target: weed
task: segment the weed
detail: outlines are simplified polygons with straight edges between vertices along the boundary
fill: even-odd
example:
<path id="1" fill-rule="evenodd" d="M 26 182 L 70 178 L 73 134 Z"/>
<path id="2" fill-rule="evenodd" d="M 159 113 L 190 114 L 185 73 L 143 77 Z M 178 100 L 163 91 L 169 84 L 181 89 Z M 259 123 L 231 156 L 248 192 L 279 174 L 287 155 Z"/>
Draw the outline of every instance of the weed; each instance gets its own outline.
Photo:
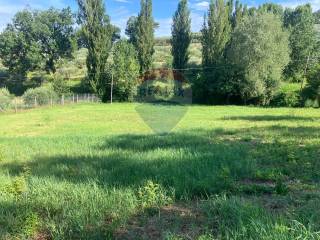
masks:
<path id="1" fill-rule="evenodd" d="M 20 197 L 27 192 L 27 183 L 25 177 L 26 176 L 21 175 L 16 177 L 15 177 L 9 185 L 7 185 L 6 190 L 7 193 L 12 194 L 16 197 L 18 198 Z"/>
<path id="2" fill-rule="evenodd" d="M 0 165 L 0 239 L 7 236 L 11 239 L 21 239 L 26 219 L 26 208 L 30 212 L 37 210 L 41 223 L 40 230 L 44 229 L 52 239 L 113 239 L 105 237 L 123 226 L 135 225 L 135 216 L 143 216 L 142 223 L 151 226 L 156 218 L 163 232 L 170 231 L 184 237 L 184 229 L 175 229 L 188 223 L 195 223 L 193 239 L 205 232 L 212 233 L 216 239 L 296 239 L 299 233 L 314 236 L 320 230 L 319 211 L 319 187 L 320 171 L 319 166 L 320 127 L 319 123 L 320 113 L 317 109 L 294 109 L 295 114 L 289 115 L 290 109 L 225 106 L 188 106 L 188 112 L 172 132 L 165 135 L 153 134 L 136 112 L 136 104 L 115 104 L 111 105 L 97 104 L 85 104 L 28 110 L 17 114 L 1 114 L 0 127 L 0 142 L 2 155 Z M 172 202 L 198 209 L 202 213 L 184 211 L 166 214 L 174 206 L 160 207 Z M 147 213 L 150 207 L 161 213 L 161 219 Z M 288 179 L 295 179 L 290 186 L 286 186 Z M 164 223 L 169 223 L 173 227 L 169 230 Z M 154 182 L 144 184 L 149 178 Z M 228 198 L 220 195 L 226 191 Z M 37 126 L 39 119 L 43 125 Z M 293 220 L 304 225 L 294 224 Z M 211 197 L 216 193 L 220 197 Z"/>
<path id="3" fill-rule="evenodd" d="M 0 144 L 0 162 L 6 161 L 5 160 L 5 154 L 2 146 Z"/>
<path id="4" fill-rule="evenodd" d="M 24 224 L 23 233 L 29 238 L 33 238 L 37 233 L 39 229 L 40 225 L 40 220 L 37 214 L 32 212 L 28 212 L 30 213 L 27 213 L 26 218 Z"/>
<path id="5" fill-rule="evenodd" d="M 138 199 L 140 203 L 140 205 L 144 208 L 159 208 L 166 205 L 170 204 L 173 202 L 174 192 L 169 193 L 160 185 L 153 182 L 149 180 L 150 181 L 147 181 L 145 185 L 139 188 L 138 193 Z"/>

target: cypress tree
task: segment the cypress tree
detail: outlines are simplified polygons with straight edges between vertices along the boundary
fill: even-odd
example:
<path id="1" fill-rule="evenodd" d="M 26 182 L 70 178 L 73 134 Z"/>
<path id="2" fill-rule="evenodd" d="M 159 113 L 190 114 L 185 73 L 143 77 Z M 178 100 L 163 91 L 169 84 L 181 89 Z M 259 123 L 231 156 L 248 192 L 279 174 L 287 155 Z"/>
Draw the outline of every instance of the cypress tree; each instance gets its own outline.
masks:
<path id="1" fill-rule="evenodd" d="M 173 64 L 173 67 L 180 69 L 185 68 L 189 59 L 189 54 L 188 49 L 191 42 L 191 27 L 190 12 L 187 4 L 187 0 L 181 0 L 179 3 L 178 8 L 175 13 L 173 17 L 172 34 L 172 38 L 171 42 L 172 46 Z"/>
<path id="2" fill-rule="evenodd" d="M 209 7 L 208 16 L 205 16 L 204 23 L 202 31 L 202 44 L 203 48 L 202 52 L 203 58 L 203 66 L 211 66 L 216 64 L 220 62 L 223 57 L 227 43 L 229 42 L 231 35 L 231 28 L 229 7 L 228 4 L 225 4 L 224 0 L 212 0 Z"/>
<path id="3" fill-rule="evenodd" d="M 90 84 L 95 93 L 99 95 L 102 99 L 105 94 L 108 87 L 107 86 L 108 77 L 107 70 L 107 61 L 112 45 L 112 40 L 113 28 L 108 17 L 105 12 L 105 8 L 104 4 L 102 0 L 78 0 L 79 8 L 78 23 L 81 23 L 82 25 L 86 45 L 88 49 L 87 62 L 87 76 Z"/>
<path id="4" fill-rule="evenodd" d="M 134 44 L 138 53 L 138 58 L 140 66 L 140 73 L 142 74 L 151 68 L 153 59 L 154 49 L 154 31 L 155 23 L 152 14 L 152 0 L 141 0 L 141 10 L 138 16 L 137 21 L 136 31 Z"/>

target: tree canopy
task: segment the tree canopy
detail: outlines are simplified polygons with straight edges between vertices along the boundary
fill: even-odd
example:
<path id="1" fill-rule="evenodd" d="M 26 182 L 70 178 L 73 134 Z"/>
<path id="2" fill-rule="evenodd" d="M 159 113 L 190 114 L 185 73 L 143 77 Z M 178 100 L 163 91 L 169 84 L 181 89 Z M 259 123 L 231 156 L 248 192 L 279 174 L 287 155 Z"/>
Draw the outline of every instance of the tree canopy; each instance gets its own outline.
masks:
<path id="1" fill-rule="evenodd" d="M 48 72 L 55 72 L 56 70 L 55 64 L 61 57 L 71 57 L 73 49 L 73 43 L 72 39 L 73 35 L 73 25 L 74 23 L 72 13 L 70 8 L 59 10 L 52 8 L 48 10 L 42 11 L 34 11 L 24 10 L 16 14 L 11 24 L 9 24 L 0 36 L 0 56 L 4 65 L 9 68 L 10 72 L 24 76 L 29 71 L 36 69 L 44 69 Z"/>
<path id="2" fill-rule="evenodd" d="M 91 86 L 95 93 L 97 93 L 102 99 L 105 95 L 107 89 L 108 79 L 107 60 L 112 46 L 112 37 L 114 30 L 113 26 L 110 23 L 109 17 L 106 13 L 104 4 L 102 0 L 78 0 L 79 10 L 78 18 L 78 22 L 82 24 L 83 33 L 85 38 L 85 43 L 88 49 L 87 64 L 87 77 Z"/>
<path id="3" fill-rule="evenodd" d="M 281 20 L 273 14 L 269 13 L 259 13 L 258 15 L 245 17 L 241 23 L 236 27 L 228 54 L 228 61 L 244 70 L 244 80 L 241 84 L 240 89 L 240 93 L 245 100 L 252 98 L 257 98 L 263 104 L 267 104 L 273 95 L 279 83 L 284 69 L 289 61 L 289 51 L 288 33 L 283 29 Z"/>
<path id="4" fill-rule="evenodd" d="M 191 40 L 191 25 L 190 12 L 187 4 L 187 0 L 181 0 L 178 5 L 178 8 L 175 13 L 173 17 L 172 32 L 172 38 L 171 40 L 172 48 L 171 52 L 173 56 L 173 67 L 177 69 L 181 69 L 185 68 L 188 62 L 189 58 L 189 54 L 188 50 Z"/>

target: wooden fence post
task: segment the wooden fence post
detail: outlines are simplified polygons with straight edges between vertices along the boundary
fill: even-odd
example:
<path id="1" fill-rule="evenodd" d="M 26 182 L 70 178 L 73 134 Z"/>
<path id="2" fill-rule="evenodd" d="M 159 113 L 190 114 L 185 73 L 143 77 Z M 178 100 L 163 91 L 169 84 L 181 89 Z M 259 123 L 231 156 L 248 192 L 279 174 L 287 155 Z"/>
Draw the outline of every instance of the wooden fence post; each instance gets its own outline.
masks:
<path id="1" fill-rule="evenodd" d="M 15 102 L 14 100 L 15 106 L 15 113 L 17 113 L 17 98 L 15 96 Z"/>
<path id="2" fill-rule="evenodd" d="M 113 76 L 113 72 L 111 75 L 112 79 L 111 80 L 111 86 L 110 99 L 111 105 L 113 102 L 113 83 L 114 85 Z"/>

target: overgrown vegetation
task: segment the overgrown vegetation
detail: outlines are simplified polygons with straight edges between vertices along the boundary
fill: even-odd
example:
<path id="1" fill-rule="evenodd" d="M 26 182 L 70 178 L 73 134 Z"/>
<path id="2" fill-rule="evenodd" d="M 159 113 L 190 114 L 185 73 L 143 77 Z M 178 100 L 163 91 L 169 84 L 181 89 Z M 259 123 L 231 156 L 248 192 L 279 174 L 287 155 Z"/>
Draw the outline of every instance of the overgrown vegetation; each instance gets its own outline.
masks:
<path id="1" fill-rule="evenodd" d="M 167 67 L 171 68 L 188 69 L 181 71 L 192 85 L 195 102 L 210 104 L 241 104 L 272 105 L 279 100 L 280 86 L 300 83 L 300 91 L 292 94 L 292 98 L 299 97 L 299 105 L 287 99 L 276 105 L 301 107 L 313 103 L 317 106 L 317 89 L 310 90 L 319 62 L 319 12 L 314 12 L 310 4 L 298 6 L 294 9 L 286 8 L 272 2 L 249 8 L 240 2 L 216 0 L 211 2 L 200 33 L 191 33 L 190 11 L 186 2 L 181 0 L 173 17 L 171 37 L 154 38 L 154 31 L 159 25 L 154 20 L 151 0 L 141 1 L 139 14 L 129 18 L 125 32 L 129 39 L 121 39 L 122 47 L 126 41 L 135 46 L 130 51 L 130 60 L 134 55 L 138 58 L 139 75 L 120 73 L 118 63 L 113 63 L 114 52 L 117 47 L 116 40 L 120 40 L 120 29 L 110 24 L 110 20 L 102 0 L 78 0 L 79 11 L 74 18 L 68 7 L 60 11 L 52 9 L 40 11 L 26 10 L 17 13 L 12 22 L 1 34 L 1 45 L 0 56 L 6 69 L 0 75 L 0 85 L 7 88 L 13 93 L 21 95 L 29 88 L 35 88 L 53 81 L 60 96 L 65 80 L 72 81 L 70 90 L 76 93 L 96 93 L 104 101 L 109 101 L 113 75 L 122 81 L 114 80 L 114 100 L 119 101 L 132 101 L 136 84 L 139 83 L 139 77 L 152 68 Z M 122 62 L 122 67 L 131 69 L 133 61 Z M 78 25 L 76 29 L 71 28 L 76 18 Z M 55 44 L 48 45 L 48 39 L 52 39 Z M 75 52 L 76 46 L 82 49 Z"/>
<path id="2" fill-rule="evenodd" d="M 0 143 L 2 156 L 0 163 L 0 239 L 28 238 L 61 239 L 185 239 L 296 239 L 301 236 L 307 239 L 318 239 L 320 229 L 319 214 L 319 172 L 318 151 L 320 143 L 319 110 L 309 109 L 234 107 L 218 107 L 190 106 L 186 115 L 173 132 L 166 134 L 153 134 L 135 110 L 137 104 L 115 104 L 111 105 L 95 104 L 36 109 L 17 114 L 1 114 L 0 125 L 6 127 L 0 129 Z"/>

